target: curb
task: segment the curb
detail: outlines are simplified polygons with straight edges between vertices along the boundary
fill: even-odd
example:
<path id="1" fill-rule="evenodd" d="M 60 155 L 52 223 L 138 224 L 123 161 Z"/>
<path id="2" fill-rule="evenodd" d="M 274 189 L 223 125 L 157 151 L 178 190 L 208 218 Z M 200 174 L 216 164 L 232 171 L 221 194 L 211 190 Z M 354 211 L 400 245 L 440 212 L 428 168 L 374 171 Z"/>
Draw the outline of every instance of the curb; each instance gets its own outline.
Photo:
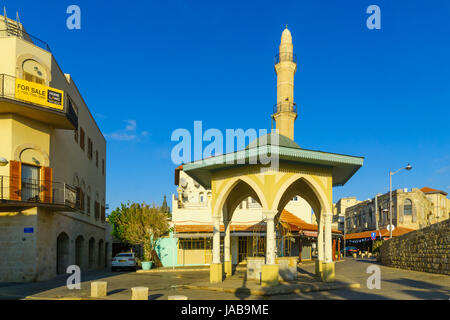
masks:
<path id="1" fill-rule="evenodd" d="M 209 271 L 209 268 L 196 268 L 194 269 L 168 269 L 160 270 L 156 269 L 150 270 L 137 270 L 136 273 L 155 273 L 174 272 L 181 272 L 200 271 Z"/>
<path id="2" fill-rule="evenodd" d="M 339 285 L 330 284 L 318 286 L 319 285 L 308 285 L 311 287 L 299 288 L 276 288 L 264 290 L 256 289 L 247 289 L 246 293 L 250 293 L 251 295 L 264 296 L 269 296 L 286 294 L 305 293 L 313 292 L 334 290 L 338 289 L 355 288 L 360 288 L 360 283 L 351 283 L 349 284 L 337 284 Z M 182 285 L 183 288 L 188 289 L 206 290 L 213 291 L 217 291 L 231 293 L 239 293 L 247 288 L 234 288 L 212 287 L 206 286 L 186 285 Z"/>

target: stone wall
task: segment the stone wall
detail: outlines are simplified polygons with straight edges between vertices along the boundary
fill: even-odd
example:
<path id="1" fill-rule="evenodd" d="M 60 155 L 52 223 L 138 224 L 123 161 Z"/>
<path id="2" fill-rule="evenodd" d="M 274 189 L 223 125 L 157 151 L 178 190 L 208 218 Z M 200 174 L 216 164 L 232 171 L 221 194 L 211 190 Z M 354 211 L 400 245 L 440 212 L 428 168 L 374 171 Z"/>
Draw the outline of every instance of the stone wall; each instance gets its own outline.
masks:
<path id="1" fill-rule="evenodd" d="M 385 265 L 405 269 L 426 272 L 450 275 L 450 219 L 432 225 L 422 229 L 411 232 L 384 242 L 380 249 L 381 251 L 381 262 Z"/>

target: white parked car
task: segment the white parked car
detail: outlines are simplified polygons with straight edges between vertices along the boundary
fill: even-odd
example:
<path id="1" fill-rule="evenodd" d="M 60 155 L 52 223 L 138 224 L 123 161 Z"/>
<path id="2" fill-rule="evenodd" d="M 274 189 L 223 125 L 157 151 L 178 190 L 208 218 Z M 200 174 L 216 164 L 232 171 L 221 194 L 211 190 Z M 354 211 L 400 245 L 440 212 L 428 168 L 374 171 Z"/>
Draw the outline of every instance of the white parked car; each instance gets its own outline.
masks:
<path id="1" fill-rule="evenodd" d="M 112 271 L 114 271 L 120 269 L 131 269 L 136 270 L 137 268 L 137 263 L 135 255 L 135 253 L 131 252 L 123 252 L 125 253 L 120 253 L 115 256 L 112 260 Z"/>

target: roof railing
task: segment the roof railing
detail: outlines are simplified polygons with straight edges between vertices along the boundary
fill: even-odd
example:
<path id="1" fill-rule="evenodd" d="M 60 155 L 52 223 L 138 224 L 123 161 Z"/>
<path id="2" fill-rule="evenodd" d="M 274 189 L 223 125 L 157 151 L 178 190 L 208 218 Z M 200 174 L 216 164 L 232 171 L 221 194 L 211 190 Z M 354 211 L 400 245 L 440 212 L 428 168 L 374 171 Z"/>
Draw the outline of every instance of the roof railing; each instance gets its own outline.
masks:
<path id="1" fill-rule="evenodd" d="M 44 41 L 28 33 L 22 29 L 12 28 L 8 28 L 6 29 L 0 30 L 0 38 L 12 37 L 16 37 L 22 39 L 35 45 L 36 46 L 49 52 L 51 52 L 49 45 Z"/>

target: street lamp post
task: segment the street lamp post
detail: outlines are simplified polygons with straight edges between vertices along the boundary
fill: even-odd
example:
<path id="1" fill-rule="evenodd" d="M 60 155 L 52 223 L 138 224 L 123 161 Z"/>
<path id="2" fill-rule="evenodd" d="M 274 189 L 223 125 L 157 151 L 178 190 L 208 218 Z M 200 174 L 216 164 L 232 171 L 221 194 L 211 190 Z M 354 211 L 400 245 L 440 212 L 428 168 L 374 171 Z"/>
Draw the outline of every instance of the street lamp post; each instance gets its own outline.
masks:
<path id="1" fill-rule="evenodd" d="M 412 169 L 412 167 L 409 163 L 406 167 L 401 168 L 394 172 L 390 171 L 389 174 L 390 182 L 390 194 L 389 209 L 390 223 L 389 228 L 390 234 L 389 238 L 392 239 L 392 199 L 392 176 L 401 170 L 404 169 L 408 170 L 408 171 Z"/>

